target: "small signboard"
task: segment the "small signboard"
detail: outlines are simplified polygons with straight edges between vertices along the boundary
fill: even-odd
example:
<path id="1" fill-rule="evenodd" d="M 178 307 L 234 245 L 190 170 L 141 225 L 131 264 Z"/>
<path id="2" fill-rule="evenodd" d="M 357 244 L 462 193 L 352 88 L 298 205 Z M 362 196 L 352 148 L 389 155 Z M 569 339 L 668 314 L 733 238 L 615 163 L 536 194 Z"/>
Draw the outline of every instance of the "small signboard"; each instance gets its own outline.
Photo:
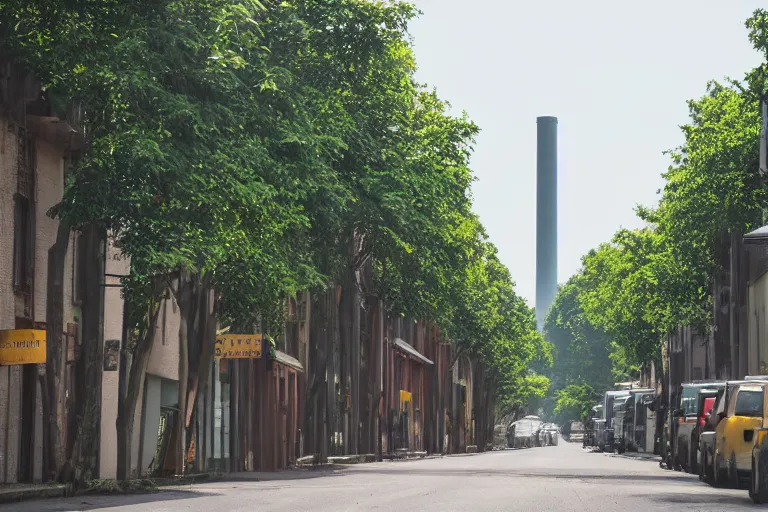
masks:
<path id="1" fill-rule="evenodd" d="M 262 334 L 226 334 L 217 336 L 215 345 L 214 354 L 215 358 L 220 359 L 244 359 L 261 358 L 262 352 Z"/>
<path id="2" fill-rule="evenodd" d="M 15 329 L 13 330 L 0 330 L 0 365 L 40 364 L 46 362 L 46 330 L 24 329 Z"/>

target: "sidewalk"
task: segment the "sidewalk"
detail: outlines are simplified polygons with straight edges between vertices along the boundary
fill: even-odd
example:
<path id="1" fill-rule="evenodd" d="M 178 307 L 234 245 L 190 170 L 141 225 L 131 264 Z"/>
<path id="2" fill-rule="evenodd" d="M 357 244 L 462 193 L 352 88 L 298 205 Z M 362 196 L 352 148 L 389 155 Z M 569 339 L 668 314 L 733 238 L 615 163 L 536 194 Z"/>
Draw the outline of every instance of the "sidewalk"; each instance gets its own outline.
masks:
<path id="1" fill-rule="evenodd" d="M 618 457 L 630 459 L 641 460 L 654 461 L 661 462 L 661 457 L 652 453 L 642 452 L 626 452 L 622 454 L 613 453 L 615 454 L 607 454 L 614 457 Z"/>
<path id="2" fill-rule="evenodd" d="M 361 464 L 376 463 L 376 457 L 371 453 L 361 455 L 337 456 L 329 457 L 327 463 L 319 464 L 312 464 L 312 457 L 303 457 L 295 467 L 274 472 L 256 472 L 210 473 L 186 475 L 182 477 L 175 477 L 132 480 L 121 484 L 113 481 L 101 481 L 104 485 L 80 494 L 82 496 L 112 495 L 116 496 L 149 494 L 159 492 L 173 492 L 193 484 L 209 482 L 233 482 L 244 481 L 259 482 L 300 480 L 342 474 L 352 465 Z M 0 504 L 7 504 L 25 501 L 67 497 L 72 495 L 68 485 L 60 484 L 11 484 L 0 486 Z M 386 456 L 381 463 L 397 463 L 417 460 L 473 456 L 488 452 L 476 452 L 452 454 L 427 454 L 427 452 L 407 452 L 402 454 Z"/>

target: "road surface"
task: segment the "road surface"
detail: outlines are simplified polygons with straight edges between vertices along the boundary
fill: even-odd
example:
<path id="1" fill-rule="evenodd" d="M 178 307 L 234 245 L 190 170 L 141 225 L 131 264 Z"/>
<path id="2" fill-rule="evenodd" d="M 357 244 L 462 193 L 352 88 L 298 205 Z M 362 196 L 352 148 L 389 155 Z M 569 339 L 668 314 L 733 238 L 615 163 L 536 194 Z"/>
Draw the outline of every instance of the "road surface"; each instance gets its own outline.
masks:
<path id="1" fill-rule="evenodd" d="M 528 512 L 575 511 L 579 512 L 690 511 L 743 511 L 753 507 L 745 491 L 714 489 L 700 483 L 696 477 L 660 469 L 657 462 L 583 452 L 581 447 L 561 442 L 560 446 L 420 460 L 360 465 L 337 471 L 300 471 L 283 473 L 258 481 L 215 482 L 173 489 L 147 495 L 83 497 L 0 506 L 0 511 L 39 512 L 99 511 L 206 512 L 266 511 L 287 512 L 310 511 L 334 512 L 349 511 L 439 512 L 456 511 L 523 511 Z"/>

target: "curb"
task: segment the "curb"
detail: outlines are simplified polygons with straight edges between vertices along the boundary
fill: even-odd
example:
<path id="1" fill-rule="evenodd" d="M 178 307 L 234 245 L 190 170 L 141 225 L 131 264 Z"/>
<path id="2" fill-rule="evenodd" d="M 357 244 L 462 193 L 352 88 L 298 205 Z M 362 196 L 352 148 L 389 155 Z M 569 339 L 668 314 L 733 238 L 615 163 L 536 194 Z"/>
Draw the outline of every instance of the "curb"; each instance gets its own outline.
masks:
<path id="1" fill-rule="evenodd" d="M 49 485 L 41 484 L 14 488 L 0 488 L 0 504 L 17 503 L 17 502 L 41 499 L 63 498 L 70 494 L 68 485 L 60 484 Z"/>
<path id="2" fill-rule="evenodd" d="M 203 473 L 199 474 L 195 474 L 179 476 L 149 479 L 158 487 L 165 487 L 172 486 L 189 485 L 202 482 L 214 481 L 219 480 L 224 478 L 225 474 L 213 473 Z"/>

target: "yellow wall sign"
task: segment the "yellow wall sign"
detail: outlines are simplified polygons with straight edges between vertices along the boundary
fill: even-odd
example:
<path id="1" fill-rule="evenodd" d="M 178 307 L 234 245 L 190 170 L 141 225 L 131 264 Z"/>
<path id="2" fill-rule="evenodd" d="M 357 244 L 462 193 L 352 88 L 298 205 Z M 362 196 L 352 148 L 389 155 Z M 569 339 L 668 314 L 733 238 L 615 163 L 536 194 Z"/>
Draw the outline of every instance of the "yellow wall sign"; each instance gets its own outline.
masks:
<path id="1" fill-rule="evenodd" d="M 46 330 L 20 329 L 15 330 L 0 330 L 0 365 L 13 365 L 46 363 Z"/>
<path id="2" fill-rule="evenodd" d="M 224 334 L 216 337 L 214 356 L 218 359 L 251 358 L 260 358 L 262 353 L 262 334 Z"/>
<path id="3" fill-rule="evenodd" d="M 404 390 L 400 390 L 400 401 L 403 402 L 411 402 L 412 400 L 412 393 Z"/>

